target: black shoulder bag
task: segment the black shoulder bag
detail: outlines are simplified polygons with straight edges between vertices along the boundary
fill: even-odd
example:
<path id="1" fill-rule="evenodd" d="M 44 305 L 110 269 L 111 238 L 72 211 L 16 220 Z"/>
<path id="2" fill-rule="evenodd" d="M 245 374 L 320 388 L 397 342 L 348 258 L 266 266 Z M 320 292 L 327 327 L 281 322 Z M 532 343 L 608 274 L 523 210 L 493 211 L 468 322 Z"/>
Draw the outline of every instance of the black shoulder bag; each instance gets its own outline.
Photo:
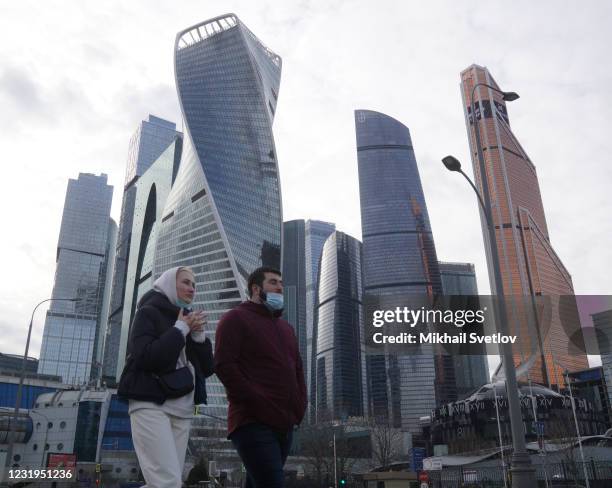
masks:
<path id="1" fill-rule="evenodd" d="M 194 388 L 194 379 L 192 374 L 188 367 L 185 366 L 160 375 L 153 373 L 152 376 L 156 379 L 167 398 L 179 398 L 191 392 Z"/>
<path id="2" fill-rule="evenodd" d="M 181 397 L 191 392 L 194 388 L 194 378 L 191 372 L 187 366 L 186 366 L 161 374 L 152 373 L 153 378 L 157 380 L 165 396 L 172 399 Z M 153 307 L 148 307 L 154 310 L 159 315 L 159 311 Z"/>

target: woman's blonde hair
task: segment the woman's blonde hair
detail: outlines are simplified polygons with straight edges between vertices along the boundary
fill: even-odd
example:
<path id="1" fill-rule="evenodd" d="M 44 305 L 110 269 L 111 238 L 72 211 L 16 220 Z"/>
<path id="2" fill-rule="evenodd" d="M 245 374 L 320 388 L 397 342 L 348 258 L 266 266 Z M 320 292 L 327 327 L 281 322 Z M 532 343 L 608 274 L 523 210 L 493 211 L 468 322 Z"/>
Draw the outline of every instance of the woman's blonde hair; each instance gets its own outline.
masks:
<path id="1" fill-rule="evenodd" d="M 179 266 L 176 273 L 177 275 L 182 271 L 186 271 L 190 273 L 195 277 L 195 273 L 194 272 L 190 267 L 186 266 Z"/>

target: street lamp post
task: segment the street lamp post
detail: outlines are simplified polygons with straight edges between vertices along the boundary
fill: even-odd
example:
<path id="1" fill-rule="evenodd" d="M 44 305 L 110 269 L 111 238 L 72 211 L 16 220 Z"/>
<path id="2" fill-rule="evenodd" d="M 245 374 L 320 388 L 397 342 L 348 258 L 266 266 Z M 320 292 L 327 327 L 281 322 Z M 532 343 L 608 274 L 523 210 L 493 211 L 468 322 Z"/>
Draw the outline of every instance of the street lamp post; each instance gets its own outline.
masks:
<path id="1" fill-rule="evenodd" d="M 37 304 L 32 311 L 25 348 L 21 369 L 16 397 L 16 401 L 14 411 L 14 418 L 10 425 L 8 440 L 9 440 L 9 444 L 5 460 L 5 470 L 11 466 L 14 448 L 15 427 L 18 417 L 21 402 L 23 385 L 30 343 L 34 315 L 38 307 L 44 303 L 51 301 L 67 301 L 76 302 L 80 300 L 80 298 L 50 298 L 42 301 Z"/>
<path id="2" fill-rule="evenodd" d="M 575 400 L 572 389 L 568 370 L 564 368 L 564 373 L 569 392 L 576 432 L 582 464 L 583 469 L 583 473 L 585 480 L 586 488 L 590 488 L 590 485 L 584 455 L 580 431 L 577 416 L 575 404 Z M 562 367 L 560 364 L 555 361 L 556 366 Z"/>
<path id="3" fill-rule="evenodd" d="M 337 462 L 336 443 L 336 438 L 335 429 L 333 432 L 333 447 L 334 467 L 334 488 L 338 488 L 337 466 Z"/>
<path id="4" fill-rule="evenodd" d="M 512 101 L 520 98 L 515 92 L 504 92 L 486 83 L 476 83 L 472 89 L 470 102 L 476 138 L 476 142 L 481 178 L 482 196 L 478 191 L 474 184 L 466 174 L 462 171 L 460 162 L 452 156 L 444 157 L 443 162 L 447 169 L 461 173 L 469 182 L 476 194 L 485 216 L 488 230 L 489 247 L 494 275 L 495 289 L 497 297 L 495 309 L 499 332 L 505 336 L 509 335 L 502 279 L 495 230 L 491 208 L 489 187 L 481 141 L 479 122 L 475 110 L 474 97 L 476 88 L 483 85 L 503 95 L 504 101 Z M 520 405 L 518 387 L 511 345 L 503 342 L 500 346 L 506 382 L 512 438 L 513 450 L 511 463 L 512 483 L 512 488 L 535 488 L 537 484 L 535 472 L 525 446 L 525 434 Z"/>
<path id="5" fill-rule="evenodd" d="M 504 449 L 503 440 L 499 415 L 499 411 L 498 400 L 496 390 L 496 385 L 497 381 L 495 380 L 493 384 L 494 397 L 497 422 L 498 434 L 499 438 L 500 450 L 501 459 L 503 472 L 504 488 L 507 488 L 507 478 L 506 467 L 503 449 Z"/>

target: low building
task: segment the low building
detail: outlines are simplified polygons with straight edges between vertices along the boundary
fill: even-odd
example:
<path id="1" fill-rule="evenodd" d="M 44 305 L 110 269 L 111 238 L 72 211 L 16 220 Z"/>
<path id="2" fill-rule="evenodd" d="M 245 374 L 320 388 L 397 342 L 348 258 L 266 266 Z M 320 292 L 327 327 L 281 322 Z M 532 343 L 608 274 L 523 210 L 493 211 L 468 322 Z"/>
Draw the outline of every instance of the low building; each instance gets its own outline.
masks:
<path id="1" fill-rule="evenodd" d="M 16 372 L 20 373 L 23 366 L 23 356 L 11 354 L 0 353 L 0 374 Z M 26 360 L 25 373 L 36 373 L 38 368 L 38 359 L 29 356 Z"/>
<path id="2" fill-rule="evenodd" d="M 464 400 L 447 404 L 433 410 L 429 430 L 430 439 L 434 448 L 444 446 L 444 451 L 450 454 L 477 455 L 511 444 L 511 434 L 509 414 L 504 381 L 484 385 Z M 539 442 L 576 437 L 570 397 L 536 384 L 521 384 L 519 388 L 521 408 L 526 429 L 526 442 Z M 576 413 L 582 437 L 603 434 L 606 430 L 605 417 L 589 400 L 582 398 L 576 398 Z"/>
<path id="3" fill-rule="evenodd" d="M 611 420 L 610 392 L 605 380 L 603 367 L 595 367 L 587 369 L 568 373 L 572 383 L 572 392 L 575 397 L 586 399 L 591 403 L 596 410 L 600 412 L 604 420 L 607 429 L 612 427 Z"/>

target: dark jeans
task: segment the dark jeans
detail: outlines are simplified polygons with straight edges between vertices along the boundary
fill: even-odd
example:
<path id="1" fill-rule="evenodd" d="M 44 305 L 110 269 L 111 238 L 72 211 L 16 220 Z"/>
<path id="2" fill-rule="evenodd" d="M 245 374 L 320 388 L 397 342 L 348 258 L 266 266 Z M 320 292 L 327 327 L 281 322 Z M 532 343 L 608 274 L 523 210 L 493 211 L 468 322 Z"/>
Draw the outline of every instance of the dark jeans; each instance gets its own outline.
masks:
<path id="1" fill-rule="evenodd" d="M 278 432 L 261 423 L 251 423 L 237 429 L 231 434 L 230 438 L 240 457 L 247 471 L 247 480 L 245 488 L 284 488 L 284 475 L 283 468 L 291 446 L 293 432 Z"/>

